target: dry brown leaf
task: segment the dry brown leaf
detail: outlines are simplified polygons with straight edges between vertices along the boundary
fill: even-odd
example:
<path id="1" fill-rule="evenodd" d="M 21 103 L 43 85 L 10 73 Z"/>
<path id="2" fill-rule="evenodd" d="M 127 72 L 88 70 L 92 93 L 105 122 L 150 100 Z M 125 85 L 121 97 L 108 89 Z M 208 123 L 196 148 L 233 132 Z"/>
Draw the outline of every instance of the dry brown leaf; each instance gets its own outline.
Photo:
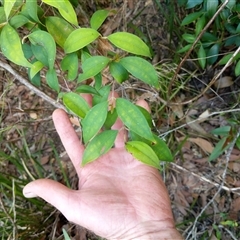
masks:
<path id="1" fill-rule="evenodd" d="M 172 105 L 172 107 L 170 103 L 170 106 L 172 110 L 177 117 L 181 119 L 184 115 L 183 111 L 182 106 L 181 104 L 177 105 Z M 177 103 L 181 103 L 182 101 L 183 100 L 179 97 L 175 97 L 177 98 L 172 102 Z"/>
<path id="2" fill-rule="evenodd" d="M 235 172 L 240 172 L 240 163 L 236 162 L 229 162 L 229 166 L 228 164 L 229 169 L 230 169 Z"/>
<path id="3" fill-rule="evenodd" d="M 225 76 L 217 80 L 214 84 L 215 87 L 219 89 L 220 88 L 225 88 L 231 86 L 233 84 L 232 77 L 228 76 Z"/>
<path id="4" fill-rule="evenodd" d="M 200 125 L 197 121 L 191 122 L 194 120 L 192 119 L 188 116 L 186 116 L 186 122 L 190 128 L 191 128 L 199 133 L 203 134 L 207 134 L 207 133 Z"/>
<path id="5" fill-rule="evenodd" d="M 208 141 L 202 138 L 198 138 L 200 137 L 196 138 L 188 138 L 188 141 L 192 142 L 196 144 L 205 152 L 210 153 L 212 152 L 214 148 L 212 144 L 213 143 L 211 143 Z"/>
<path id="6" fill-rule="evenodd" d="M 71 117 L 70 120 L 72 124 L 76 126 L 80 126 L 80 124 L 78 118 L 74 117 Z"/>

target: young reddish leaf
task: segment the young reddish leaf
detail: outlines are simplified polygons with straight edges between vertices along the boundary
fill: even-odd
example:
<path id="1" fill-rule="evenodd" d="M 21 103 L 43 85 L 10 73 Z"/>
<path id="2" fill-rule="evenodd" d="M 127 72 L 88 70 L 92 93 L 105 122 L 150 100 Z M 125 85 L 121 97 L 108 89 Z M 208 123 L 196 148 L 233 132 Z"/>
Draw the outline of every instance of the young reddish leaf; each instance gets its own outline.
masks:
<path id="1" fill-rule="evenodd" d="M 12 62 L 18 65 L 31 68 L 32 66 L 33 65 L 29 62 L 28 62 L 23 53 L 21 41 L 15 29 L 14 29 L 8 24 L 6 24 L 3 28 L 1 32 L 0 41 L 1 46 L 1 50 L 4 56 Z"/>
<path id="2" fill-rule="evenodd" d="M 126 147 L 127 151 L 131 153 L 136 159 L 150 166 L 160 169 L 160 165 L 159 160 L 157 156 L 150 146 L 149 147 L 146 143 L 138 141 L 131 141 L 126 143 Z"/>
<path id="3" fill-rule="evenodd" d="M 68 71 L 67 78 L 68 80 L 73 81 L 75 79 L 76 79 L 78 72 L 78 58 L 77 53 L 73 52 L 73 53 L 68 54 L 62 59 L 61 63 L 61 67 L 63 71 Z"/>
<path id="4" fill-rule="evenodd" d="M 104 101 L 96 105 L 90 109 L 81 123 L 82 125 L 83 139 L 85 144 L 91 140 L 99 131 L 102 127 L 106 119 L 108 110 L 108 101 Z"/>
<path id="5" fill-rule="evenodd" d="M 87 59 L 83 62 L 82 67 L 83 73 L 79 75 L 78 82 L 80 82 L 92 77 L 93 77 L 103 70 L 107 65 L 110 61 L 110 59 L 106 57 L 102 56 L 94 56 Z"/>
<path id="6" fill-rule="evenodd" d="M 58 92 L 59 92 L 60 88 L 57 76 L 55 69 L 49 69 L 46 74 L 46 80 L 48 85 L 54 90 Z"/>
<path id="7" fill-rule="evenodd" d="M 92 16 L 90 20 L 90 24 L 91 28 L 96 30 L 101 26 L 108 16 L 109 12 L 108 10 L 97 10 Z"/>
<path id="8" fill-rule="evenodd" d="M 75 12 L 69 0 L 54 1 L 52 0 L 42 0 L 42 2 L 43 2 L 58 9 L 58 10 L 62 17 L 66 19 L 66 20 L 74 25 L 78 25 L 77 17 Z"/>
<path id="9" fill-rule="evenodd" d="M 158 77 L 157 73 L 154 67 L 148 62 L 146 60 L 139 57 L 125 57 L 120 60 L 120 64 L 122 64 L 125 69 L 131 74 L 135 77 L 144 82 L 158 89 L 159 88 L 159 84 Z"/>
<path id="10" fill-rule="evenodd" d="M 101 156 L 105 154 L 111 149 L 114 144 L 118 131 L 116 130 L 107 130 L 95 136 L 88 144 L 85 150 L 84 150 L 82 162 L 82 166 L 86 165 L 86 164 L 95 160 Z"/>
<path id="11" fill-rule="evenodd" d="M 202 69 L 204 69 L 206 65 L 206 54 L 205 50 L 202 45 L 201 45 L 199 49 L 197 55 L 198 53 L 198 61 Z"/>
<path id="12" fill-rule="evenodd" d="M 40 30 L 36 30 L 38 31 L 35 31 L 29 35 L 28 36 L 28 37 L 30 41 L 33 45 L 38 45 L 42 47 L 45 51 L 47 55 L 48 65 L 50 69 L 53 69 L 56 55 L 56 45 L 54 40 L 52 36 L 47 32 Z"/>
<path id="13" fill-rule="evenodd" d="M 117 113 L 119 117 L 129 130 L 134 132 L 144 138 L 154 142 L 155 141 L 152 133 L 148 123 L 145 117 L 141 111 L 138 107 L 127 100 L 122 98 L 117 98 L 116 103 L 116 107 Z"/>
<path id="14" fill-rule="evenodd" d="M 101 35 L 96 30 L 89 28 L 79 28 L 81 29 L 74 30 L 68 37 L 65 42 L 64 47 L 65 52 L 68 53 L 74 52 L 79 50 L 91 43 L 99 37 Z"/>
<path id="15" fill-rule="evenodd" d="M 82 118 L 84 118 L 89 110 L 90 110 L 90 108 L 88 104 L 84 98 L 77 94 L 72 92 L 70 92 L 63 95 L 63 102 L 64 104 L 67 108 L 68 109 L 79 117 Z"/>
<path id="16" fill-rule="evenodd" d="M 117 47 L 123 50 L 131 53 L 148 57 L 151 57 L 151 54 L 148 46 L 138 37 L 137 36 L 130 33 L 124 32 L 119 32 L 111 34 L 107 37 L 109 41 Z"/>
<path id="17" fill-rule="evenodd" d="M 45 24 L 48 31 L 53 37 L 58 45 L 63 48 L 66 40 L 70 34 L 70 33 L 74 31 L 74 29 L 68 22 L 61 18 L 60 17 L 50 16 L 51 17 L 47 17 L 46 20 Z M 59 31 L 60 28 L 63 31 Z"/>
<path id="18" fill-rule="evenodd" d="M 114 78 L 118 83 L 122 83 L 123 82 L 129 78 L 129 75 L 126 69 L 118 62 L 111 62 L 109 66 L 110 73 L 111 73 Z"/>

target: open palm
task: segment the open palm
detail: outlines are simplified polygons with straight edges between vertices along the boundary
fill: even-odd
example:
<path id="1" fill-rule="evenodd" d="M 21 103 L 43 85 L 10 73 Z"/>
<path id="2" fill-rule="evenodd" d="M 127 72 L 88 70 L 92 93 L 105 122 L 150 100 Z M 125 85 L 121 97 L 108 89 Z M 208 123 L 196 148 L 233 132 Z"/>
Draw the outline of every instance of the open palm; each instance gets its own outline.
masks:
<path id="1" fill-rule="evenodd" d="M 28 184 L 23 190 L 25 197 L 41 197 L 61 211 L 69 221 L 73 222 L 93 231 L 98 235 L 110 239 L 177 239 L 181 238 L 174 228 L 174 224 L 168 194 L 164 184 L 157 170 L 144 164 L 133 158 L 133 156 L 125 150 L 124 145 L 126 133 L 120 120 L 117 120 L 112 129 L 118 129 L 119 133 L 115 142 L 115 147 L 97 160 L 88 164 L 83 168 L 80 167 L 84 147 L 79 140 L 72 126 L 66 113 L 62 110 L 58 109 L 53 114 L 53 118 L 55 126 L 63 144 L 77 172 L 79 179 L 79 190 L 72 190 L 55 181 L 48 179 L 39 179 Z"/>

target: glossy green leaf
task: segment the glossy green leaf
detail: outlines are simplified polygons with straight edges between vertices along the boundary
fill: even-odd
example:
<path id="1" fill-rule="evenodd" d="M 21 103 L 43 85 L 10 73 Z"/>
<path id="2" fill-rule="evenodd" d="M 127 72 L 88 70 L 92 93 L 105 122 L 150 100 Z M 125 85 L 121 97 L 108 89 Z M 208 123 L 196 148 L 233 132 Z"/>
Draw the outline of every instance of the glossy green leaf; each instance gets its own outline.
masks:
<path id="1" fill-rule="evenodd" d="M 108 110 L 108 101 L 104 101 L 96 105 L 90 109 L 81 123 L 82 125 L 83 139 L 85 144 L 91 140 L 99 131 L 102 127 L 106 119 Z"/>
<path id="2" fill-rule="evenodd" d="M 103 132 L 94 137 L 88 144 L 83 154 L 82 165 L 83 166 L 95 160 L 101 156 L 105 154 L 111 149 L 114 144 L 118 131 L 114 130 L 107 130 Z"/>
<path id="3" fill-rule="evenodd" d="M 129 77 L 128 71 L 118 62 L 111 62 L 109 66 L 109 69 L 111 74 L 118 83 L 121 83 L 128 79 Z"/>
<path id="4" fill-rule="evenodd" d="M 219 56 L 220 45 L 221 44 L 217 43 L 215 44 L 208 50 L 207 55 L 207 63 L 211 65 L 215 63 L 217 60 Z"/>
<path id="5" fill-rule="evenodd" d="M 68 53 L 74 52 L 80 49 L 81 49 L 91 43 L 99 37 L 100 35 L 96 30 L 89 28 L 79 28 L 81 29 L 74 30 L 68 37 L 65 42 L 64 47 L 65 52 Z"/>
<path id="6" fill-rule="evenodd" d="M 54 40 L 52 36 L 47 32 L 40 30 L 38 30 L 28 35 L 28 37 L 30 41 L 33 45 L 38 45 L 42 47 L 43 47 L 46 52 L 48 61 L 48 65 L 51 70 L 54 66 L 55 59 L 56 55 L 56 45 Z"/>
<path id="7" fill-rule="evenodd" d="M 198 55 L 198 61 L 202 69 L 204 69 L 206 65 L 206 54 L 205 50 L 202 45 L 201 45 L 197 53 Z"/>
<path id="8" fill-rule="evenodd" d="M 103 70 L 107 65 L 110 61 L 110 59 L 106 57 L 102 56 L 94 56 L 87 59 L 83 62 L 82 67 L 83 73 L 79 75 L 78 81 L 80 82 L 92 77 L 93 77 Z"/>
<path id="9" fill-rule="evenodd" d="M 196 36 L 191 34 L 183 34 L 182 37 L 186 42 L 191 43 L 192 43 L 196 40 Z"/>
<path id="10" fill-rule="evenodd" d="M 194 12 L 192 13 L 191 13 L 185 17 L 182 21 L 181 26 L 184 26 L 189 24 L 193 22 L 199 18 L 203 13 L 201 12 Z"/>
<path id="11" fill-rule="evenodd" d="M 77 17 L 75 12 L 71 4 L 68 0 L 55 1 L 51 0 L 42 0 L 42 2 L 43 2 L 58 9 L 59 12 L 62 16 L 64 18 L 69 22 L 77 26 L 78 24 Z"/>
<path id="12" fill-rule="evenodd" d="M 148 57 L 151 57 L 151 55 L 149 47 L 138 37 L 137 36 L 130 33 L 124 32 L 117 32 L 112 34 L 107 37 L 110 42 L 117 47 L 121 49 L 130 53 L 131 53 Z"/>
<path id="13" fill-rule="evenodd" d="M 119 117 L 129 130 L 130 130 L 136 133 L 142 137 L 149 140 L 154 142 L 155 141 L 152 133 L 148 123 L 146 119 L 141 111 L 137 106 L 125 99 L 121 98 L 117 98 L 116 103 L 116 107 L 117 113 Z"/>
<path id="14" fill-rule="evenodd" d="M 44 64 L 42 62 L 38 61 L 37 61 L 33 63 L 31 68 L 30 71 L 30 78 L 32 79 L 37 73 L 41 71 L 41 70 L 44 66 Z"/>
<path id="15" fill-rule="evenodd" d="M 98 91 L 93 87 L 88 85 L 82 85 L 78 87 L 77 87 L 75 91 L 77 93 L 84 93 L 93 94 L 100 95 Z"/>
<path id="16" fill-rule="evenodd" d="M 201 31 L 202 31 L 205 26 L 206 22 L 206 16 L 204 15 L 200 17 L 197 21 L 195 31 L 197 37 Z"/>
<path id="17" fill-rule="evenodd" d="M 35 58 L 43 64 L 45 65 L 43 66 L 49 66 L 48 61 L 48 54 L 46 50 L 43 46 L 39 45 L 35 45 L 31 44 L 31 49 Z"/>
<path id="18" fill-rule="evenodd" d="M 26 8 L 29 15 L 35 22 L 40 23 L 41 23 L 38 17 L 38 5 L 37 0 L 26 0 Z"/>
<path id="19" fill-rule="evenodd" d="M 158 169 L 160 169 L 160 165 L 159 160 L 157 156 L 151 147 L 150 147 L 145 143 L 138 141 L 131 141 L 126 143 L 126 147 L 127 151 L 131 153 L 134 157 L 135 158 L 143 163 Z"/>
<path id="20" fill-rule="evenodd" d="M 116 121 L 118 116 L 117 113 L 116 109 L 115 108 L 111 111 L 108 111 L 106 120 L 104 124 L 104 126 L 106 129 L 110 129 Z"/>
<path id="21" fill-rule="evenodd" d="M 19 14 L 20 15 L 16 15 L 11 18 L 9 22 L 12 27 L 16 29 L 23 26 L 24 25 L 29 22 L 29 19 L 23 15 Z"/>
<path id="22" fill-rule="evenodd" d="M 90 20 L 90 24 L 91 28 L 96 30 L 101 26 L 108 16 L 109 12 L 108 10 L 97 10 L 92 16 Z"/>
<path id="23" fill-rule="evenodd" d="M 63 102 L 64 104 L 67 108 L 68 109 L 79 117 L 82 118 L 84 118 L 89 110 L 90 110 L 90 108 L 88 104 L 84 98 L 77 94 L 72 92 L 70 92 L 63 95 Z"/>
<path id="24" fill-rule="evenodd" d="M 68 71 L 67 78 L 68 80 L 72 81 L 77 78 L 78 70 L 78 58 L 77 53 L 73 52 L 73 53 L 68 54 L 62 59 L 61 63 L 61 67 L 63 71 Z"/>
<path id="25" fill-rule="evenodd" d="M 125 57 L 120 60 L 120 64 L 131 74 L 135 77 L 144 82 L 158 89 L 160 85 L 159 86 L 158 76 L 156 71 L 152 64 L 151 64 L 144 59 L 139 57 Z"/>
<path id="26" fill-rule="evenodd" d="M 11 11 L 16 1 L 17 0 L 4 0 L 4 4 L 3 7 L 4 5 L 4 10 L 6 18 L 8 19 Z"/>
<path id="27" fill-rule="evenodd" d="M 236 65 L 235 68 L 235 75 L 237 78 L 240 74 L 240 60 L 239 60 Z"/>
<path id="28" fill-rule="evenodd" d="M 53 37 L 57 44 L 63 48 L 66 40 L 70 34 L 70 33 L 74 31 L 74 29 L 68 22 L 61 18 L 59 17 L 51 16 L 46 18 L 46 27 L 48 31 Z M 61 31 L 58 30 L 61 29 Z"/>
<path id="29" fill-rule="evenodd" d="M 1 32 L 0 41 L 1 46 L 1 50 L 4 56 L 12 62 L 18 65 L 31 68 L 30 67 L 33 65 L 29 62 L 28 62 L 23 53 L 21 41 L 15 29 L 13 28 L 8 24 L 6 24 L 3 28 Z"/>
<path id="30" fill-rule="evenodd" d="M 48 70 L 46 74 L 46 81 L 49 86 L 54 90 L 58 92 L 59 92 L 60 88 L 57 76 L 55 69 L 48 69 Z"/>

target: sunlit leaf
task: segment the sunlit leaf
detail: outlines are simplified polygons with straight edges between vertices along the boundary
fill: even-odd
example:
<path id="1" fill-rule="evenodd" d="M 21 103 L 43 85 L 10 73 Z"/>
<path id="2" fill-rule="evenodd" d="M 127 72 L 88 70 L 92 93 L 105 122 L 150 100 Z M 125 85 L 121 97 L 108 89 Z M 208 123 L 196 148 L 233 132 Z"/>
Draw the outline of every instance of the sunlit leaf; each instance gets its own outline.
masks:
<path id="1" fill-rule="evenodd" d="M 79 28 L 81 29 L 74 30 L 68 37 L 65 42 L 64 47 L 65 52 L 68 53 L 74 52 L 80 49 L 81 49 L 91 43 L 99 37 L 100 35 L 96 30 L 88 28 Z"/>
<path id="2" fill-rule="evenodd" d="M 72 92 L 68 92 L 70 93 L 65 93 L 63 96 L 63 102 L 64 104 L 67 108 L 68 109 L 79 117 L 82 118 L 84 118 L 89 110 L 90 110 L 90 108 L 88 104 L 84 98 L 77 94 Z"/>
<path id="3" fill-rule="evenodd" d="M 77 17 L 75 12 L 70 2 L 67 0 L 56 1 L 52 0 L 42 0 L 42 2 L 43 2 L 58 9 L 58 10 L 62 16 L 64 18 L 69 22 L 77 26 L 78 24 Z"/>
<path id="4" fill-rule="evenodd" d="M 92 77 L 96 75 L 104 69 L 110 61 L 110 59 L 106 57 L 102 56 L 94 56 L 87 59 L 83 62 L 82 67 L 83 73 L 79 75 L 78 81 L 80 82 Z"/>
<path id="5" fill-rule="evenodd" d="M 61 63 L 61 67 L 63 71 L 68 71 L 67 78 L 67 79 L 71 81 L 75 79 L 76 79 L 78 72 L 78 58 L 77 53 L 73 52 L 73 53 L 68 54 L 62 59 Z"/>
<path id="6" fill-rule="evenodd" d="M 117 47 L 123 50 L 131 53 L 148 57 L 151 57 L 150 49 L 149 48 L 140 38 L 133 34 L 125 32 L 117 32 L 112 34 L 107 37 L 109 41 Z"/>
<path id="7" fill-rule="evenodd" d="M 46 80 L 48 85 L 54 90 L 58 92 L 59 92 L 60 88 L 57 76 L 55 69 L 48 69 L 47 73 L 46 74 Z"/>
<path id="8" fill-rule="evenodd" d="M 82 125 L 83 139 L 85 144 L 91 140 L 99 131 L 102 127 L 106 119 L 108 110 L 108 101 L 104 101 L 96 105 L 89 110 L 84 118 L 81 123 Z"/>
<path id="9" fill-rule="evenodd" d="M 160 169 L 160 165 L 159 160 L 157 156 L 150 146 L 149 147 L 146 143 L 138 141 L 131 141 L 126 143 L 126 147 L 127 151 L 131 153 L 136 159 L 146 164 L 155 168 Z"/>
<path id="10" fill-rule="evenodd" d="M 1 32 L 0 41 L 1 46 L 1 50 L 4 56 L 12 62 L 18 65 L 31 68 L 30 67 L 33 65 L 29 62 L 28 62 L 23 53 L 21 41 L 15 29 L 13 28 L 8 24 L 6 24 L 3 28 Z"/>
<path id="11" fill-rule="evenodd" d="M 8 19 L 8 18 L 13 7 L 16 1 L 17 0 L 4 0 L 4 6 L 3 4 L 4 7 L 5 15 L 7 19 Z"/>
<path id="12" fill-rule="evenodd" d="M 135 77 L 144 82 L 158 89 L 159 88 L 159 84 L 157 72 L 156 71 L 152 64 L 151 64 L 144 59 L 139 57 L 125 57 L 120 60 L 120 64 L 122 64 L 125 69 L 131 74 Z"/>
<path id="13" fill-rule="evenodd" d="M 48 31 L 53 37 L 57 44 L 63 48 L 66 40 L 70 34 L 70 33 L 74 31 L 74 29 L 68 22 L 63 19 L 59 17 L 53 16 L 51 16 L 46 18 L 46 27 Z M 59 30 L 60 28 L 61 30 L 61 31 Z"/>
<path id="14" fill-rule="evenodd" d="M 91 28 L 96 30 L 101 26 L 108 16 L 109 12 L 108 10 L 99 10 L 95 11 L 90 20 L 90 24 Z"/>
<path id="15" fill-rule="evenodd" d="M 152 133 L 148 123 L 146 119 L 141 111 L 138 107 L 127 100 L 122 98 L 117 98 L 116 103 L 116 107 L 117 113 L 119 117 L 129 130 L 130 130 L 136 133 L 142 137 L 149 140 L 154 142 L 155 141 Z"/>
<path id="16" fill-rule="evenodd" d="M 47 59 L 49 68 L 51 69 L 55 66 L 54 65 L 56 54 L 56 45 L 54 40 L 52 36 L 47 32 L 40 30 L 36 31 L 35 31 L 29 35 L 28 36 L 29 39 L 32 44 L 35 45 L 41 46 L 45 51 L 47 55 Z"/>
<path id="17" fill-rule="evenodd" d="M 31 68 L 30 71 L 30 78 L 32 79 L 44 66 L 45 65 L 41 63 L 43 62 L 37 61 L 33 63 Z"/>
<path id="18" fill-rule="evenodd" d="M 95 160 L 101 156 L 105 154 L 111 149 L 114 144 L 118 131 L 114 130 L 107 130 L 103 132 L 94 137 L 88 144 L 85 149 L 83 154 L 82 165 L 83 166 Z"/>

